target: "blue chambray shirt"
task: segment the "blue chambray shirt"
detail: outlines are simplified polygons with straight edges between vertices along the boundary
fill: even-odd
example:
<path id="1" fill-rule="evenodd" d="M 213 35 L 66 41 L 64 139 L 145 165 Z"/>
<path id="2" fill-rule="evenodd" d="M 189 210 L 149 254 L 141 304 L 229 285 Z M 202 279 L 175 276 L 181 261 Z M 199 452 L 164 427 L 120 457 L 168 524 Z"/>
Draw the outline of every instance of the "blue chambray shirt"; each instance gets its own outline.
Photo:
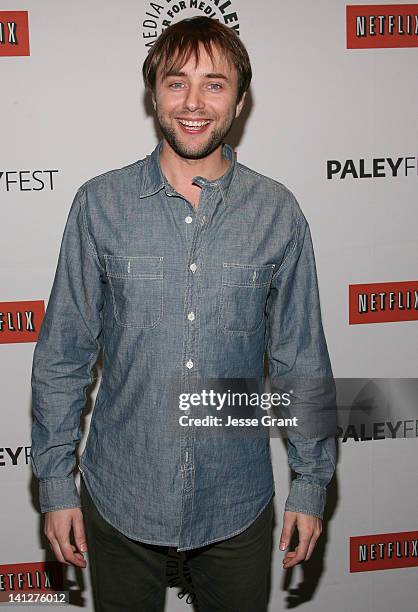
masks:
<path id="1" fill-rule="evenodd" d="M 41 512 L 81 506 L 74 478 L 77 446 L 81 437 L 80 418 L 99 352 L 103 348 L 103 372 L 79 469 L 102 517 L 122 533 L 135 540 L 187 550 L 231 537 L 249 527 L 275 494 L 269 438 L 239 439 L 212 438 L 198 435 L 186 427 L 173 428 L 166 414 L 174 409 L 165 380 L 179 379 L 185 390 L 191 377 L 238 378 L 263 378 L 263 358 L 266 350 L 270 376 L 333 376 L 322 325 L 314 256 L 309 226 L 293 194 L 285 186 L 238 163 L 230 145 L 223 144 L 223 154 L 231 164 L 224 175 L 213 181 L 197 175 L 192 181 L 201 187 L 200 203 L 196 209 L 166 181 L 160 165 L 161 140 L 149 157 L 93 178 L 79 188 L 68 214 L 51 293 L 33 356 L 32 372 L 33 414 L 31 459 L 33 471 L 40 482 Z M 335 436 L 306 439 L 288 435 L 288 461 L 296 475 L 284 508 L 323 517 L 327 486 L 335 469 Z"/>

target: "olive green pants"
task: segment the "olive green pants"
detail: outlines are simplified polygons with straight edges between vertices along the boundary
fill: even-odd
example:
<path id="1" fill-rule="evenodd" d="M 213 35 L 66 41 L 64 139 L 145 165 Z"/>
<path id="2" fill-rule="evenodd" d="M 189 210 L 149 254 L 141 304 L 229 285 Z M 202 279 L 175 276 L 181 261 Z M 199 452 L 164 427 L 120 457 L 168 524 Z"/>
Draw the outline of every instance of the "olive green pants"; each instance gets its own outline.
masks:
<path id="1" fill-rule="evenodd" d="M 80 494 L 88 547 L 88 562 L 96 612 L 161 612 L 165 611 L 166 587 L 177 585 L 182 589 L 178 595 L 190 604 L 189 611 L 210 612 L 266 612 L 270 586 L 270 570 L 274 513 L 273 498 L 254 523 L 241 533 L 225 540 L 196 549 L 179 553 L 173 548 L 142 543 L 128 538 L 104 520 L 96 509 L 81 476 Z M 181 580 L 178 574 L 181 568 Z"/>

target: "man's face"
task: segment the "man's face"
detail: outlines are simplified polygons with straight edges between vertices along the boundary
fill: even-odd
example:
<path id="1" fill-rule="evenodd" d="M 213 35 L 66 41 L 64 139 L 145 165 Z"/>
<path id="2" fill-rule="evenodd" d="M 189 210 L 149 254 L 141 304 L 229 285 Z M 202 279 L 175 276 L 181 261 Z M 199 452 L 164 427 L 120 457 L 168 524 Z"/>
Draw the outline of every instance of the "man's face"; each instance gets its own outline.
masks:
<path id="1" fill-rule="evenodd" d="M 235 66 L 230 66 L 215 47 L 213 51 L 213 61 L 201 45 L 199 61 L 195 67 L 195 56 L 191 56 L 185 65 L 163 77 L 160 68 L 157 72 L 155 93 L 153 101 L 161 131 L 165 139 L 176 153 L 182 157 L 190 159 L 202 159 L 214 151 L 223 141 L 230 129 L 234 120 L 240 113 L 244 102 L 245 94 L 237 105 L 238 75 Z"/>

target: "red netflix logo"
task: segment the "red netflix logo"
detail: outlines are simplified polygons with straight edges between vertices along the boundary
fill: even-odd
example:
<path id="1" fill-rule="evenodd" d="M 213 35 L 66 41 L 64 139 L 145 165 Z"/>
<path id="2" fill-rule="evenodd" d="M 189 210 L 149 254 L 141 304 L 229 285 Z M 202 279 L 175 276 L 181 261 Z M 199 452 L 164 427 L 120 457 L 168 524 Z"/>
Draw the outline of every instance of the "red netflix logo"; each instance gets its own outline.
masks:
<path id="1" fill-rule="evenodd" d="M 418 531 L 408 532 L 390 533 L 373 535 L 350 537 L 350 572 L 356 572 L 380 570 L 401 568 L 418 566 Z"/>
<path id="2" fill-rule="evenodd" d="M 30 56 L 29 43 L 28 11 L 0 11 L 0 56 Z"/>
<path id="3" fill-rule="evenodd" d="M 371 4 L 369 5 L 348 5 L 346 9 L 347 49 L 372 48 L 418 47 L 418 4 L 377 5 Z"/>
<path id="4" fill-rule="evenodd" d="M 34 300 L 32 301 L 8 302 L 0 302 L 0 344 L 27 342 L 33 342 L 37 341 L 40 329 L 45 313 L 45 306 L 43 300 Z"/>
<path id="5" fill-rule="evenodd" d="M 40 562 L 5 564 L 0 565 L 0 594 L 4 594 L 9 592 L 16 593 L 23 591 L 33 591 L 46 593 L 56 591 L 62 591 L 64 582 L 63 577 L 63 565 L 57 561 L 44 561 Z M 8 601 L 3 597 L 0 601 Z"/>
<path id="6" fill-rule="evenodd" d="M 374 323 L 407 321 L 418 320 L 418 281 L 405 281 L 398 282 L 363 284 L 349 285 L 349 324 Z"/>

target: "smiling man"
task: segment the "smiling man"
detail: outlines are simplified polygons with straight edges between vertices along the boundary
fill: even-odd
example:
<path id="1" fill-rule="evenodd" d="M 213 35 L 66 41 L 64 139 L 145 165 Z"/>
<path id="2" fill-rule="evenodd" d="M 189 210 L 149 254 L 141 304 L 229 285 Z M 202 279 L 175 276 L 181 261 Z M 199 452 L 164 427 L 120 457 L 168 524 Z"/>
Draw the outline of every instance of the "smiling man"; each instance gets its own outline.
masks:
<path id="1" fill-rule="evenodd" d="M 163 137 L 149 157 L 91 179 L 79 188 L 68 215 L 52 290 L 34 354 L 32 376 L 33 402 L 32 467 L 40 482 L 40 505 L 45 517 L 45 533 L 59 562 L 86 568 L 83 554 L 88 548 L 95 607 L 102 612 L 164 611 L 166 588 L 165 573 L 169 548 L 178 549 L 189 566 L 200 612 L 262 612 L 267 610 L 272 543 L 274 483 L 268 436 L 228 437 L 199 432 L 222 427 L 179 427 L 170 381 L 178 382 L 182 392 L 189 392 L 197 379 L 262 379 L 266 350 L 271 381 L 302 377 L 311 381 L 333 378 L 322 325 L 314 256 L 308 223 L 292 193 L 285 186 L 237 162 L 233 150 L 224 140 L 243 107 L 252 76 L 247 51 L 234 31 L 211 19 L 198 17 L 177 23 L 163 31 L 144 62 L 143 74 Z M 335 438 L 333 426 L 326 433 L 318 426 L 317 436 L 288 435 L 288 463 L 296 473 L 285 504 L 279 549 L 286 550 L 295 527 L 300 540 L 295 550 L 285 553 L 284 569 L 310 558 L 320 533 L 327 486 L 335 470 Z M 81 500 L 75 484 L 76 447 L 81 438 L 80 418 L 93 366 L 103 348 L 103 371 L 85 449 L 80 459 Z M 303 406 L 303 416 L 325 407 L 317 390 Z"/>
<path id="2" fill-rule="evenodd" d="M 159 126 L 164 138 L 160 158 L 161 169 L 172 186 L 197 208 L 202 186 L 193 183 L 194 175 L 199 174 L 210 180 L 215 180 L 225 174 L 230 164 L 227 158 L 222 155 L 222 144 L 230 130 L 234 120 L 241 112 L 251 77 L 251 70 L 248 56 L 241 51 L 242 76 L 238 84 L 238 74 L 231 56 L 223 54 L 220 47 L 212 46 L 213 31 L 217 30 L 212 21 L 195 17 L 196 29 L 200 23 L 202 39 L 191 34 L 189 46 L 180 51 L 175 34 L 161 36 L 159 43 L 154 46 L 144 65 L 143 71 L 145 83 L 150 88 Z M 187 20 L 176 26 L 177 36 L 184 35 L 180 30 L 187 28 Z M 219 27 L 218 36 L 223 31 Z M 211 27 L 206 30 L 208 21 Z"/>

